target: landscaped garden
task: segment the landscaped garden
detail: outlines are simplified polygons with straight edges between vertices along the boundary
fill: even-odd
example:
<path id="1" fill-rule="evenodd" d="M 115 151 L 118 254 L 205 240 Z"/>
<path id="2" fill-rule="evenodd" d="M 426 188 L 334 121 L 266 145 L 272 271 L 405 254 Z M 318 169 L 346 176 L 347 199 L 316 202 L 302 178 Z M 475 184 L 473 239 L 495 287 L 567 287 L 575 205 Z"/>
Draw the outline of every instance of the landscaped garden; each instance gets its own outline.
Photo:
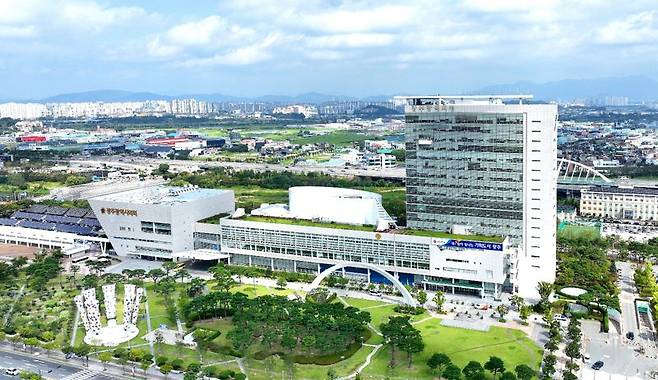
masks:
<path id="1" fill-rule="evenodd" d="M 9 264 L 4 264 L 4 276 L 15 276 L 19 281 L 3 281 L 2 300 L 9 300 L 25 283 L 25 296 L 20 299 L 5 331 L 32 345 L 58 348 L 105 362 L 112 361 L 127 367 L 147 368 L 155 363 L 163 373 L 176 370 L 226 379 L 242 379 L 245 373 L 252 379 L 270 379 L 274 377 L 309 379 L 347 376 L 361 369 L 361 379 L 432 379 L 448 365 L 430 367 L 426 363 L 437 354 L 445 354 L 459 371 L 476 361 L 484 365 L 493 356 L 501 358 L 508 371 L 523 363 L 537 370 L 542 351 L 521 331 L 494 327 L 485 332 L 442 326 L 440 319 L 423 310 L 408 315 L 394 305 L 383 301 L 336 297 L 324 291 L 313 292 L 307 301 L 299 300 L 305 293 L 285 288 L 285 276 L 274 273 L 268 277 L 280 278 L 278 289 L 250 283 L 248 275 L 262 277 L 268 273 L 253 268 L 213 267 L 214 279 L 209 281 L 192 278 L 173 264 L 149 272 L 128 270 L 121 274 L 61 276 L 59 263 L 42 257 L 38 264 L 24 264 L 14 275 Z M 141 307 L 138 320 L 139 336 L 115 348 L 91 347 L 83 343 L 84 329 L 79 325 L 73 347 L 68 347 L 75 310 L 71 298 L 83 288 L 96 287 L 99 295 L 101 284 L 117 283 L 117 314 L 121 319 L 124 282 L 145 286 L 147 296 Z M 147 304 L 152 331 L 161 326 L 176 331 L 178 317 L 183 325 L 183 336 L 192 333 L 198 345 L 191 348 L 181 343 L 167 344 L 157 335 L 152 346 L 143 338 L 149 332 L 146 314 Z M 235 282 L 233 277 L 239 271 L 243 284 Z M 9 312 L 4 303 L 0 311 Z M 299 279 L 300 273 L 288 279 Z M 392 344 L 397 352 L 391 355 Z"/>

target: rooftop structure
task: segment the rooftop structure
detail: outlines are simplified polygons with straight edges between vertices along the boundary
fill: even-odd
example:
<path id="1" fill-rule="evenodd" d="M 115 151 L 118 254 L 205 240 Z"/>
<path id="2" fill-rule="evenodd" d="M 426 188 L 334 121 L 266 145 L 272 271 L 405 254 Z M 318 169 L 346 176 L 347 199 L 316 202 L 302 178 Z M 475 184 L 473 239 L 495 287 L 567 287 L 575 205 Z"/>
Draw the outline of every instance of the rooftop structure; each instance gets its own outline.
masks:
<path id="1" fill-rule="evenodd" d="M 289 188 L 289 205 L 263 205 L 259 208 L 252 211 L 252 215 L 257 216 L 310 220 L 333 223 L 357 225 L 368 225 L 375 226 L 379 229 L 388 229 L 394 222 L 382 205 L 381 195 L 370 192 L 352 189 L 314 186 L 299 186 Z"/>
<path id="2" fill-rule="evenodd" d="M 195 201 L 231 192 L 227 190 L 205 189 L 192 186 L 179 187 L 158 186 L 143 188 L 96 197 L 95 200 L 139 204 L 166 205 L 172 205 Z"/>

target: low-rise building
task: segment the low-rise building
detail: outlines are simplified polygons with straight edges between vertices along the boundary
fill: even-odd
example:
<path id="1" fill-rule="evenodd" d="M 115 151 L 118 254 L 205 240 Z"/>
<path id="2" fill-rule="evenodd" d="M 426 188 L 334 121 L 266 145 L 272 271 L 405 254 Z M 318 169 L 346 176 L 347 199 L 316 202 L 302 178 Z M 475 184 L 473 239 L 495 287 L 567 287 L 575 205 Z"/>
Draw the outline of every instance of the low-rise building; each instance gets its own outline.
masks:
<path id="1" fill-rule="evenodd" d="M 173 259 L 173 253 L 191 250 L 194 245 L 193 239 L 194 223 L 212 216 L 224 213 L 232 213 L 234 209 L 234 191 L 225 190 L 201 189 L 194 187 L 176 187 L 158 186 L 137 189 L 89 199 L 90 205 L 102 226 L 114 249 L 119 256 L 125 256 L 156 259 Z"/>
<path id="2" fill-rule="evenodd" d="M 599 186 L 581 190 L 580 211 L 581 215 L 600 218 L 624 220 L 658 221 L 658 188 L 654 187 Z"/>

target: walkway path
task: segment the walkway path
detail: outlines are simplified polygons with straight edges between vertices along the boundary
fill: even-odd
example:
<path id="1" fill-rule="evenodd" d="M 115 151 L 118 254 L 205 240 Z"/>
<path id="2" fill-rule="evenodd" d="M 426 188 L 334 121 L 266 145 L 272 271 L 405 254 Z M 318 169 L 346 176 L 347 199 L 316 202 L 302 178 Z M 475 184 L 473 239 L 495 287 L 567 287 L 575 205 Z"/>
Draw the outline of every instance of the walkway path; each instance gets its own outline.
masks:
<path id="1" fill-rule="evenodd" d="M 75 346 L 75 343 L 77 335 L 80 318 L 79 311 L 76 307 L 76 311 L 74 319 L 73 328 L 71 336 L 70 346 L 73 347 Z"/>
<path id="2" fill-rule="evenodd" d="M 145 310 L 148 334 L 151 334 L 152 330 L 150 314 L 149 307 L 147 292 L 145 286 L 144 288 Z M 155 364 L 155 357 L 154 340 L 149 341 L 150 352 L 153 357 L 153 361 Z"/>
<path id="3" fill-rule="evenodd" d="M 24 292 L 25 287 L 24 283 L 19 290 L 13 298 L 13 302 L 10 308 L 5 315 L 3 325 L 4 328 L 6 326 L 12 314 L 16 304 L 18 301 L 22 296 Z"/>
<path id="4" fill-rule="evenodd" d="M 384 346 L 383 344 L 375 345 L 367 344 L 363 344 L 363 346 L 374 347 L 373 352 L 369 353 L 365 360 L 354 372 L 349 375 L 345 377 L 339 378 L 340 379 L 350 379 L 354 378 L 359 374 L 370 364 L 372 359 L 377 352 Z"/>

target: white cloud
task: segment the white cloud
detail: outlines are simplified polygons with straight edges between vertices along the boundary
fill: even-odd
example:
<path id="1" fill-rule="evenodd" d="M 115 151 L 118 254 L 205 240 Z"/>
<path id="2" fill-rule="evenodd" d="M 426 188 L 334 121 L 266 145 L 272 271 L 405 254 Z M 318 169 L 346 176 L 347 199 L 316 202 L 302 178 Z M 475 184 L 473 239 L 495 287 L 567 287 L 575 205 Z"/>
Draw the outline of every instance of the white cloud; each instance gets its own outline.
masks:
<path id="1" fill-rule="evenodd" d="M 268 60 L 272 57 L 270 50 L 271 47 L 280 40 L 280 36 L 272 33 L 262 40 L 250 45 L 236 48 L 223 52 L 217 53 L 209 57 L 187 59 L 178 63 L 179 66 L 190 67 L 208 66 L 227 65 L 231 66 L 248 65 Z"/>
<path id="2" fill-rule="evenodd" d="M 336 33 L 365 32 L 396 29 L 412 23 L 415 9 L 411 6 L 389 5 L 375 7 L 367 7 L 358 10 L 346 9 L 328 10 L 319 12 L 303 14 L 296 14 L 298 24 L 302 25 L 309 29 Z"/>
<path id="3" fill-rule="evenodd" d="M 79 33 L 98 32 L 117 25 L 130 21 L 146 17 L 146 12 L 140 7 L 110 7 L 101 5 L 95 1 L 71 0 L 1 0 L 0 5 L 0 37 L 34 37 L 40 34 L 66 33 L 79 34 Z"/>
<path id="4" fill-rule="evenodd" d="M 314 48 L 318 47 L 327 48 L 354 48 L 378 46 L 384 46 L 389 45 L 395 41 L 395 34 L 385 33 L 352 33 L 350 34 L 343 34 L 325 35 L 314 37 L 308 37 L 306 40 L 308 46 Z"/>
<path id="5" fill-rule="evenodd" d="M 598 42 L 605 44 L 650 44 L 658 42 L 658 11 L 646 11 L 640 13 L 634 14 L 622 19 L 613 21 L 598 30 L 596 36 Z"/>
<path id="6" fill-rule="evenodd" d="M 19 38 L 32 37 L 37 34 L 36 28 L 32 26 L 6 26 L 0 25 L 0 38 L 7 38 L 12 37 Z"/>
<path id="7" fill-rule="evenodd" d="M 195 22 L 190 22 L 177 25 L 167 31 L 166 35 L 168 40 L 173 44 L 185 46 L 204 45 L 214 44 L 217 45 L 222 45 L 232 44 L 252 38 L 255 34 L 254 30 L 247 28 L 243 28 L 237 25 L 231 25 L 225 20 L 218 16 L 214 15 Z"/>

